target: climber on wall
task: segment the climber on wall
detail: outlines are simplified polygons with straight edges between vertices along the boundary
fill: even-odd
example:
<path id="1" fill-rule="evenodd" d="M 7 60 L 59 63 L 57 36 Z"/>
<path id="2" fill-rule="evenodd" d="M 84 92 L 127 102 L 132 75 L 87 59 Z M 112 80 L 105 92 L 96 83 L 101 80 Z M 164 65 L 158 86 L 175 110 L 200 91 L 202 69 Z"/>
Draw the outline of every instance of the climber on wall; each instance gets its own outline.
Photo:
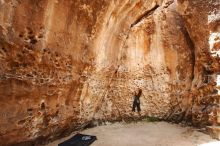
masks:
<path id="1" fill-rule="evenodd" d="M 142 89 L 139 89 L 137 94 L 135 90 L 133 104 L 132 111 L 135 112 L 136 107 L 139 114 L 140 114 L 141 109 L 140 106 L 140 97 L 142 94 Z"/>

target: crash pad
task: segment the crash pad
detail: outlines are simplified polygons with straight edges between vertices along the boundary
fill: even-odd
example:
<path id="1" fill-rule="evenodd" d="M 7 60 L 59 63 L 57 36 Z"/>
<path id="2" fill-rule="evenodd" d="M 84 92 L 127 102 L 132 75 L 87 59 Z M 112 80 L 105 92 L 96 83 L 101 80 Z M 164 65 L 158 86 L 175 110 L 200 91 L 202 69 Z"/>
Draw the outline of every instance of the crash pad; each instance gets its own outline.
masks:
<path id="1" fill-rule="evenodd" d="M 96 136 L 88 135 L 81 134 L 77 134 L 75 135 L 71 138 L 59 144 L 58 146 L 88 146 L 92 144 L 96 139 L 97 141 L 97 137 Z"/>

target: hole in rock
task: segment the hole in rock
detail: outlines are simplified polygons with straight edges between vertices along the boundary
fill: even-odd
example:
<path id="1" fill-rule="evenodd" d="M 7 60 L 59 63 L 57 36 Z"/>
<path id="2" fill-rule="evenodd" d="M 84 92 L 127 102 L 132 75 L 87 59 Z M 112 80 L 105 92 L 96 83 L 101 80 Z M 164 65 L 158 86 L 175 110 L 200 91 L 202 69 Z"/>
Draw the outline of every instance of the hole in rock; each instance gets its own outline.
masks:
<path id="1" fill-rule="evenodd" d="M 33 109 L 32 108 L 28 108 L 27 111 L 28 115 L 31 116 L 33 115 Z"/>
<path id="2" fill-rule="evenodd" d="M 19 37 L 22 38 L 23 36 L 23 34 L 19 34 Z"/>
<path id="3" fill-rule="evenodd" d="M 46 108 L 45 103 L 43 101 L 40 106 L 41 111 L 42 110 L 45 110 Z"/>
<path id="4" fill-rule="evenodd" d="M 21 125 L 25 124 L 26 120 L 25 119 L 23 120 L 18 121 L 18 123 L 16 124 Z"/>

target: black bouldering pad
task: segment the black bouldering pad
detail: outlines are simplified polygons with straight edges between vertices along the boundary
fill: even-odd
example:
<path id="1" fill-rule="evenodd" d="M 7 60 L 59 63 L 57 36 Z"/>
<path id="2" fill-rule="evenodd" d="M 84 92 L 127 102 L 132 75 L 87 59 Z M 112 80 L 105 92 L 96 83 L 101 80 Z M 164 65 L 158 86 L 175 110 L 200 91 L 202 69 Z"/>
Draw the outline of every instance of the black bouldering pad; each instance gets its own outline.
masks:
<path id="1" fill-rule="evenodd" d="M 61 143 L 57 146 L 88 146 L 92 144 L 96 139 L 97 141 L 97 137 L 96 136 L 86 135 L 80 134 L 76 134 L 76 135 L 62 143 Z"/>

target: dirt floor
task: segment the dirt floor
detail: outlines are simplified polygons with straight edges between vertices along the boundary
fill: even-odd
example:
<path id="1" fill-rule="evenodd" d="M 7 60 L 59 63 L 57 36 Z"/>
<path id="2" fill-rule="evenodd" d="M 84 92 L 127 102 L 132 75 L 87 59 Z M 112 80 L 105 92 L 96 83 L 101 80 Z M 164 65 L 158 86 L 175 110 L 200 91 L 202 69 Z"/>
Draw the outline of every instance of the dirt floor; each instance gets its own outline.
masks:
<path id="1" fill-rule="evenodd" d="M 93 135 L 97 136 L 97 140 L 91 146 L 220 146 L 220 141 L 217 141 L 211 138 L 210 136 L 196 130 L 196 129 L 179 125 L 163 122 L 146 122 L 142 122 L 134 123 L 126 124 L 128 123 L 117 123 L 109 125 L 96 127 L 95 128 L 87 129 L 80 133 L 86 134 Z M 56 146 L 60 143 L 68 139 L 74 135 L 73 135 L 56 141 L 47 145 L 48 146 Z"/>

